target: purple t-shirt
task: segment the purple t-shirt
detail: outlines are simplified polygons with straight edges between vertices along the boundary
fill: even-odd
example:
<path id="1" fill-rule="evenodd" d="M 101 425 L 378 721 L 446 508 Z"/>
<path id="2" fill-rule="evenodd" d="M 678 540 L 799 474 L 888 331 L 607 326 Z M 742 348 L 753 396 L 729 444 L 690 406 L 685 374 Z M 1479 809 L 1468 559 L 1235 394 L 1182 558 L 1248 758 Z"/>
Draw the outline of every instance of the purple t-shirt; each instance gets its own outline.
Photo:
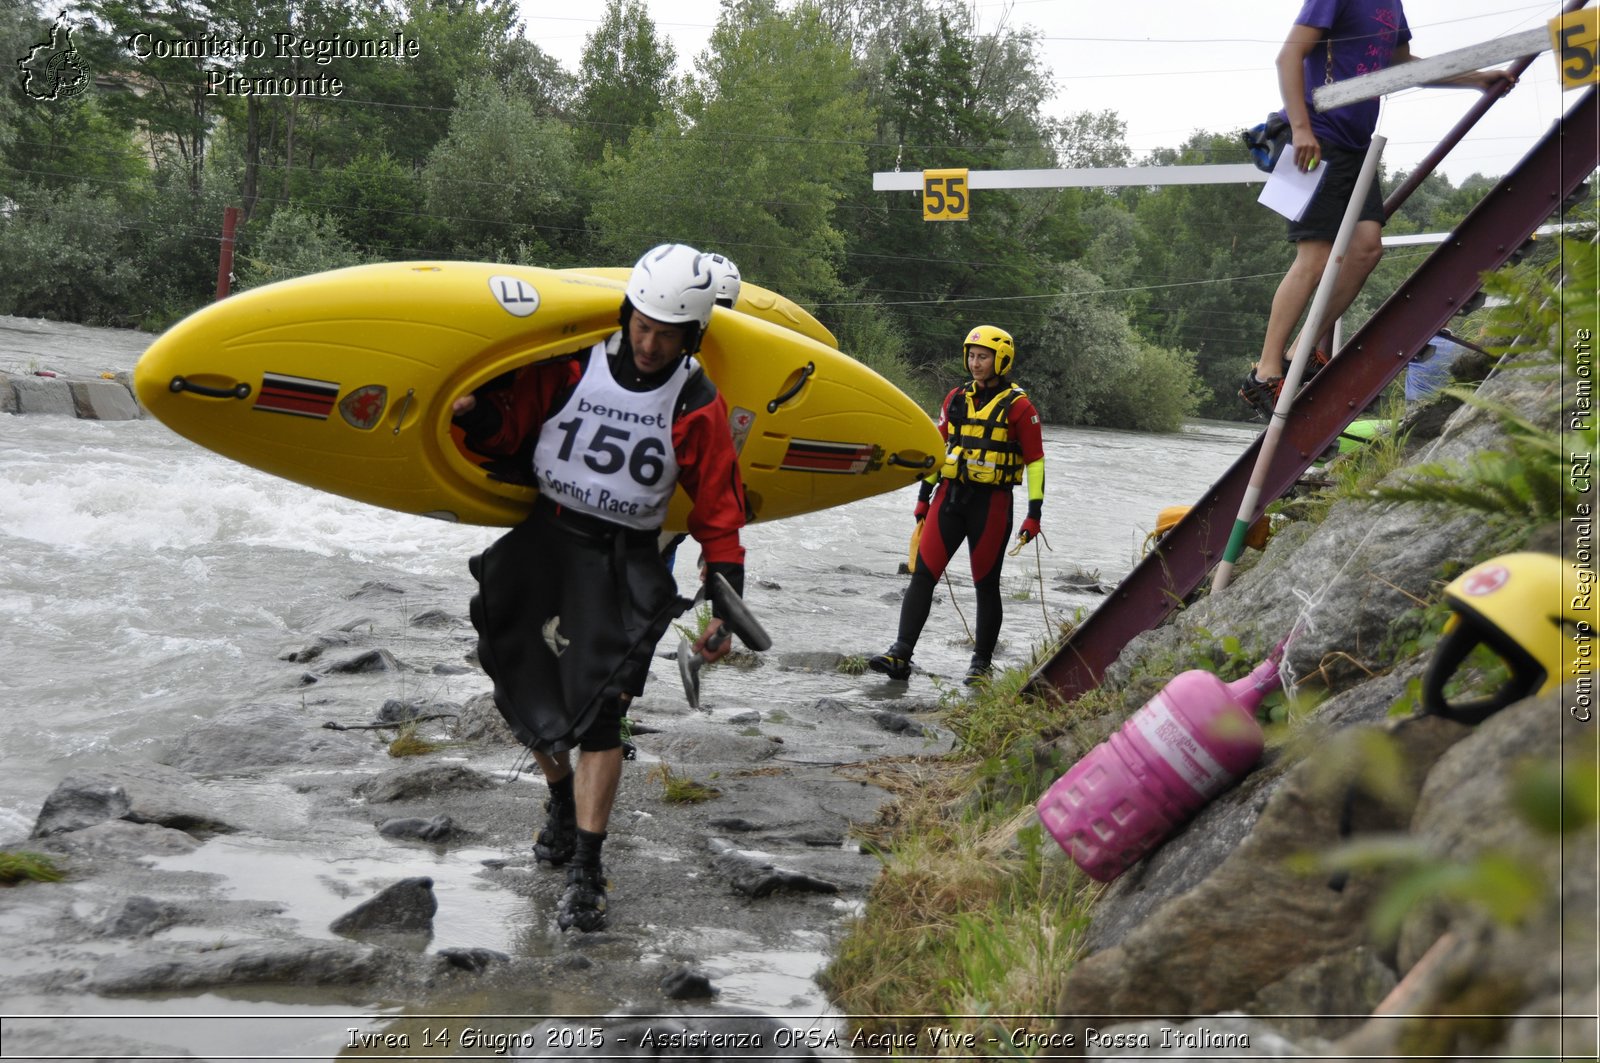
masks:
<path id="1" fill-rule="evenodd" d="M 1332 81 L 1341 81 L 1388 67 L 1395 49 L 1412 38 L 1400 0 L 1306 0 L 1294 23 L 1323 30 L 1323 42 L 1310 51 L 1304 65 L 1306 101 L 1314 132 L 1320 142 L 1363 152 L 1369 145 L 1379 117 L 1379 99 L 1372 99 L 1341 107 L 1324 114 L 1317 111 L 1312 102 L 1312 93 L 1328 81 L 1330 47 Z"/>

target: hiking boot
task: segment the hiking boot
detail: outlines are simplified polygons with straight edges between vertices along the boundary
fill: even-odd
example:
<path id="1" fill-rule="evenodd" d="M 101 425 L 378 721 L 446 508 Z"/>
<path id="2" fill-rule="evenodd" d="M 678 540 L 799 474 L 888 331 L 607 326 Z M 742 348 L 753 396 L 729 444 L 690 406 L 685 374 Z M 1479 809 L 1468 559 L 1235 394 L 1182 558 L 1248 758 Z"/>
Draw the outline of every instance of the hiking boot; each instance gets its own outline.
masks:
<path id="1" fill-rule="evenodd" d="M 911 674 L 911 650 L 900 642 L 896 642 L 884 652 L 868 659 L 868 668 L 885 675 L 892 681 L 907 681 Z"/>
<path id="2" fill-rule="evenodd" d="M 1264 381 L 1257 379 L 1254 369 L 1248 371 L 1238 392 L 1239 397 L 1261 417 L 1269 419 L 1275 408 L 1283 383 L 1282 377 Z"/>
<path id="3" fill-rule="evenodd" d="M 975 686 L 986 683 L 993 673 L 993 667 L 991 661 L 987 658 L 975 655 L 971 659 L 964 680 L 964 686 Z"/>
<path id="4" fill-rule="evenodd" d="M 577 842 L 576 804 L 571 800 L 553 796 L 544 804 L 547 815 L 546 823 L 535 838 L 534 851 L 536 859 L 557 867 L 565 864 L 573 858 Z"/>
<path id="5" fill-rule="evenodd" d="M 556 924 L 563 932 L 575 926 L 582 932 L 589 933 L 604 929 L 607 920 L 606 885 L 601 866 L 577 864 L 568 869 L 568 885 L 559 902 Z"/>

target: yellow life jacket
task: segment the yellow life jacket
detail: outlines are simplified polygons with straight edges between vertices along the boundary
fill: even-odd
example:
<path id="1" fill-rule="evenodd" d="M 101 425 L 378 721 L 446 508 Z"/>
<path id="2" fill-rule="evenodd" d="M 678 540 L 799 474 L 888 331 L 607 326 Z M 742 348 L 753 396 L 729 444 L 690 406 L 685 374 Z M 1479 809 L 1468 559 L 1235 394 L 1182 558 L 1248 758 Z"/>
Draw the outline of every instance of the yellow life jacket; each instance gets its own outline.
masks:
<path id="1" fill-rule="evenodd" d="M 1021 449 L 1009 429 L 1009 409 L 1016 398 L 1026 394 L 1017 384 L 1008 384 L 980 409 L 974 406 L 975 385 L 970 384 L 963 390 L 962 401 L 951 404 L 947 429 L 947 454 L 939 476 L 960 482 L 993 486 L 1015 486 L 1021 482 L 1024 468 Z"/>

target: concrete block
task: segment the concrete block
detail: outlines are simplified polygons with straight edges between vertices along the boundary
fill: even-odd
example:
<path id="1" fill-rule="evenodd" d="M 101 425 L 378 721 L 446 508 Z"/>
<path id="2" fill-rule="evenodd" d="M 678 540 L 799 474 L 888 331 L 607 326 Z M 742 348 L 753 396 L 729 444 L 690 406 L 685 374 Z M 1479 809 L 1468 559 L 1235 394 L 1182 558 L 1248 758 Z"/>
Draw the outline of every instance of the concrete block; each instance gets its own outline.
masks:
<path id="1" fill-rule="evenodd" d="M 71 381 L 70 388 L 77 416 L 81 418 L 111 421 L 139 419 L 140 409 L 127 387 L 113 379 Z"/>
<path id="2" fill-rule="evenodd" d="M 60 378 L 46 378 L 30 376 L 19 376 L 12 379 L 17 401 L 17 412 L 24 414 L 50 414 L 71 417 L 77 416 L 72 394 L 67 381 Z"/>

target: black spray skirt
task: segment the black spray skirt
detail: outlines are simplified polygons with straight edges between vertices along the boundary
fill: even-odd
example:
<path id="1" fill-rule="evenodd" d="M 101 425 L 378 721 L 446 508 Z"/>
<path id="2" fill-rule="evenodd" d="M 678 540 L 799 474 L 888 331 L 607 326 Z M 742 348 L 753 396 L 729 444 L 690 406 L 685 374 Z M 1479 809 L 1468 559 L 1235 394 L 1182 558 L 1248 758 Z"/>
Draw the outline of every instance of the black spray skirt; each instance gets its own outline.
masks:
<path id="1" fill-rule="evenodd" d="M 657 532 L 638 532 L 597 520 L 572 516 L 541 500 L 530 517 L 471 560 L 470 568 L 480 587 L 470 604 L 470 617 L 477 631 L 480 663 L 493 682 L 495 702 L 518 740 L 539 752 L 558 753 L 578 745 L 606 698 L 642 692 L 655 646 L 675 618 L 690 604 L 677 595 L 674 580 L 659 552 Z M 559 615 L 558 634 L 568 642 L 558 657 L 549 647 L 543 630 L 548 620 Z"/>

